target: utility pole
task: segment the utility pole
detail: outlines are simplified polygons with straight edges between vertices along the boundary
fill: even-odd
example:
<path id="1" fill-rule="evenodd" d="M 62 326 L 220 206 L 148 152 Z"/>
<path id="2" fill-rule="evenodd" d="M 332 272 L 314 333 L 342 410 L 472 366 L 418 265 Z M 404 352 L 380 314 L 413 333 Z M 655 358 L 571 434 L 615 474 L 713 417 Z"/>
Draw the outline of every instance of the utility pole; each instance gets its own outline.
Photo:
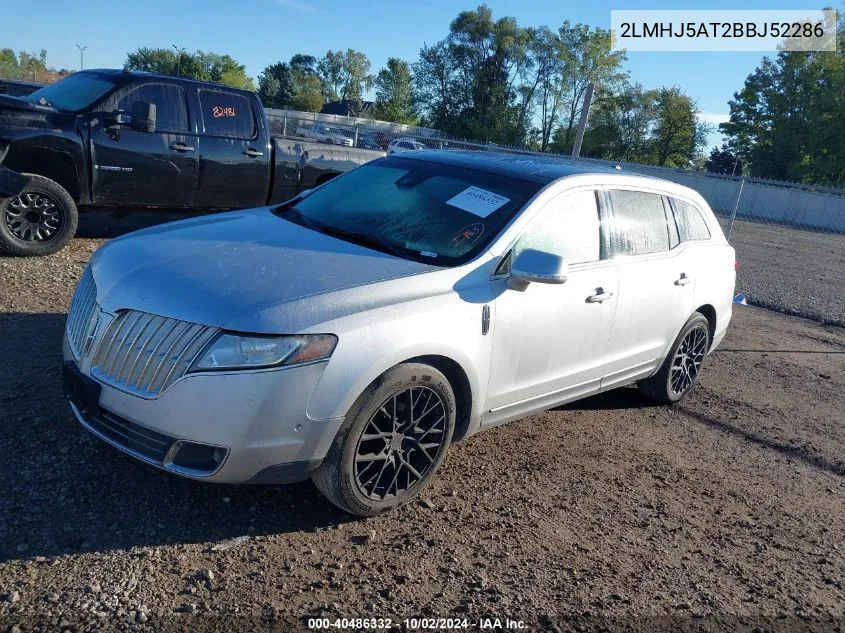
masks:
<path id="1" fill-rule="evenodd" d="M 76 44 L 76 47 L 79 49 L 80 53 L 80 70 L 84 70 L 84 52 L 87 48 L 89 46 L 81 46 L 80 44 Z"/>
<path id="2" fill-rule="evenodd" d="M 588 83 L 584 96 L 581 115 L 577 132 L 571 155 L 574 159 L 579 157 L 584 135 L 590 107 L 591 105 L 594 87 L 593 83 Z"/>
<path id="3" fill-rule="evenodd" d="M 175 44 L 172 44 L 173 48 L 177 51 L 177 77 L 181 77 L 181 58 L 184 53 L 186 49 L 184 47 L 180 48 Z"/>

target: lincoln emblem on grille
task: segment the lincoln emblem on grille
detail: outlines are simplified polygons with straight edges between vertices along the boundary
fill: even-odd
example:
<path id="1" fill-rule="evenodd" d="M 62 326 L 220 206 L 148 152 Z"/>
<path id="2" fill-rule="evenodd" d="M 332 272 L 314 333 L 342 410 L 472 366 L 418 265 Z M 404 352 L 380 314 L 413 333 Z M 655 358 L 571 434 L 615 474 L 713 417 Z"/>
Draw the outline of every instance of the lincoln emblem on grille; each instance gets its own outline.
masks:
<path id="1" fill-rule="evenodd" d="M 97 332 L 100 324 L 100 317 L 98 316 L 95 321 L 93 326 L 90 331 L 90 332 L 85 341 L 82 352 L 82 356 L 87 356 L 96 337 Z"/>

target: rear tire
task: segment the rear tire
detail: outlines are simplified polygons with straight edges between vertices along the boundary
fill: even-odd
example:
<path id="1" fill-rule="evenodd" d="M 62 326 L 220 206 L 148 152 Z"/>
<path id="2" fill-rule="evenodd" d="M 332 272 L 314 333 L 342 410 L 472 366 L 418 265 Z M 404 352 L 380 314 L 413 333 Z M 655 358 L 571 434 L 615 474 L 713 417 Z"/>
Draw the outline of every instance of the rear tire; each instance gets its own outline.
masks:
<path id="1" fill-rule="evenodd" d="M 655 401 L 666 404 L 678 402 L 689 394 L 696 385 L 705 358 L 710 346 L 710 331 L 708 319 L 697 312 L 690 317 L 675 340 L 659 371 L 652 377 L 637 384 L 639 391 Z"/>
<path id="2" fill-rule="evenodd" d="M 7 254 L 18 256 L 46 256 L 57 252 L 63 248 L 75 234 L 78 222 L 78 213 L 76 205 L 69 193 L 56 182 L 39 175 L 23 174 L 31 180 L 18 195 L 0 201 L 0 250 Z"/>
<path id="3" fill-rule="evenodd" d="M 362 394 L 350 409 L 323 463 L 312 476 L 315 485 L 335 506 L 351 514 L 362 516 L 374 516 L 412 500 L 434 476 L 443 460 L 454 431 L 456 415 L 454 392 L 446 377 L 432 366 L 416 363 L 403 363 L 387 371 Z"/>

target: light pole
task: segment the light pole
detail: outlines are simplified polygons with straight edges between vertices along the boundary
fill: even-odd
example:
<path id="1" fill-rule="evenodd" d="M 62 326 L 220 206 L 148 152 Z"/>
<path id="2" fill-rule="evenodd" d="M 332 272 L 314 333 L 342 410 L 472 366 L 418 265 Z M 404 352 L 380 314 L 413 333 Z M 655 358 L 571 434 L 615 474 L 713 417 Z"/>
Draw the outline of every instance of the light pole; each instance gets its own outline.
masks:
<path id="1" fill-rule="evenodd" d="M 185 51 L 185 47 L 179 48 L 176 44 L 172 44 L 173 48 L 177 51 L 177 77 L 181 77 L 181 59 L 182 55 Z"/>
<path id="2" fill-rule="evenodd" d="M 80 53 L 80 70 L 84 70 L 84 52 L 87 48 L 89 46 L 82 46 L 76 43 L 76 47 L 79 49 Z"/>

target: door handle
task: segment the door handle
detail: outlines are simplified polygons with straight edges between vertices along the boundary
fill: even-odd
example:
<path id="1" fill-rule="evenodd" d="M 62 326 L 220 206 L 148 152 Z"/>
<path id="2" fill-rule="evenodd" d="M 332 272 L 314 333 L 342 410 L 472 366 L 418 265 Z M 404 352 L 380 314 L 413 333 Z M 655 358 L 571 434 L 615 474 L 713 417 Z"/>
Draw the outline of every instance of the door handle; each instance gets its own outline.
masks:
<path id="1" fill-rule="evenodd" d="M 170 148 L 176 151 L 183 152 L 193 151 L 196 149 L 192 146 L 190 146 L 180 142 L 181 143 L 176 143 L 170 146 Z"/>
<path id="2" fill-rule="evenodd" d="M 606 292 L 602 290 L 604 289 L 600 287 L 596 289 L 596 294 L 588 296 L 586 299 L 586 303 L 601 303 L 604 301 L 608 300 L 613 296 L 613 292 Z"/>
<path id="3" fill-rule="evenodd" d="M 688 277 L 687 277 L 685 273 L 681 273 L 680 278 L 675 281 L 674 284 L 678 286 L 682 286 L 686 285 L 692 281 L 692 279 Z"/>
<path id="4" fill-rule="evenodd" d="M 260 152 L 251 148 L 250 148 L 242 152 L 246 155 L 250 157 L 258 157 L 263 156 L 263 152 Z"/>

